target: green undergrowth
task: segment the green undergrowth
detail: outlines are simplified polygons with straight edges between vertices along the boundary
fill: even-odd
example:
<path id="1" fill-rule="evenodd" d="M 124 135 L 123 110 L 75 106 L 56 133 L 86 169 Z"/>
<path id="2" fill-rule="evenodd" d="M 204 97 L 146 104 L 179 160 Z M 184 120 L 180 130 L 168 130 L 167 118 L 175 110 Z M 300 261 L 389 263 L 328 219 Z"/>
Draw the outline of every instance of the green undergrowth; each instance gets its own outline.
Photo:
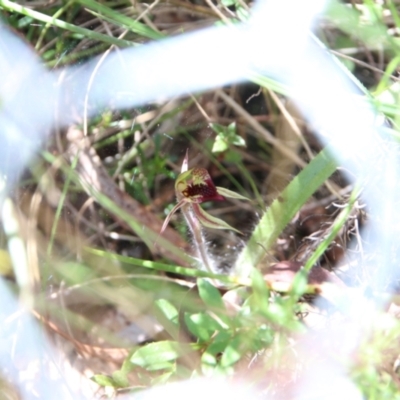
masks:
<path id="1" fill-rule="evenodd" d="M 305 320 L 305 315 L 315 312 L 306 302 L 322 289 L 309 284 L 308 275 L 316 265 L 330 270 L 340 256 L 331 256 L 336 248 L 346 251 L 347 239 L 355 238 L 355 221 L 363 185 L 347 181 L 328 147 L 316 142 L 309 126 L 300 131 L 310 151 L 300 147 L 288 157 L 290 170 L 282 179 L 286 184 L 270 200 L 266 191 L 269 176 L 274 170 L 275 148 L 265 132 L 278 137 L 280 119 L 292 89 L 269 77 L 259 76 L 250 71 L 247 85 L 223 89 L 243 109 L 242 113 L 225 102 L 217 91 L 121 111 L 106 110 L 90 122 L 86 128 L 91 147 L 118 189 L 133 197 L 162 222 L 175 205 L 174 181 L 178 177 L 183 156 L 188 148 L 190 168 L 205 167 L 218 186 L 228 188 L 250 199 L 248 205 L 237 201 L 205 204 L 204 208 L 243 232 L 242 237 L 228 232 L 206 232 L 212 255 L 222 265 L 212 273 L 194 268 L 195 258 L 189 249 L 192 240 L 183 221 L 176 215 L 169 224 L 188 245 L 185 249 L 138 221 L 137 216 L 120 207 L 101 191 L 84 184 L 75 159 L 69 160 L 64 132 L 58 132 L 20 182 L 19 193 L 32 197 L 30 212 L 21 211 L 36 230 L 31 238 L 18 233 L 28 245 L 27 263 L 14 266 L 14 277 L 19 285 L 36 279 L 34 295 L 36 307 L 42 315 L 57 315 L 57 307 L 48 301 L 49 290 L 63 300 L 63 318 L 70 330 L 83 331 L 94 345 L 125 348 L 127 355 L 122 362 L 107 371 L 96 371 L 93 380 L 110 391 L 139 390 L 159 384 L 202 376 L 235 376 L 245 372 L 250 386 L 261 386 L 265 393 L 275 394 L 280 388 L 278 382 L 262 382 L 264 374 L 297 371 L 304 362 L 293 346 L 296 340 L 312 330 Z M 183 32 L 197 26 L 243 21 L 248 18 L 248 2 L 229 0 L 216 1 L 217 8 L 224 17 L 206 3 L 178 2 L 133 3 L 126 1 L 65 1 L 31 7 L 7 0 L 0 0 L 4 21 L 22 34 L 49 68 L 81 63 L 109 49 L 138 46 Z M 397 2 L 364 1 L 351 3 L 330 2 L 317 24 L 316 36 L 327 46 L 362 92 L 366 103 L 371 104 L 390 121 L 392 127 L 386 131 L 396 141 L 398 137 L 400 85 L 396 74 L 400 63 L 400 17 Z M 399 350 L 396 340 L 400 327 L 396 318 L 381 312 L 376 325 L 370 327 L 352 360 L 340 360 L 367 399 L 400 398 L 397 358 Z M 283 290 L 279 290 L 264 277 L 274 262 L 297 260 L 301 254 L 303 267 Z M 142 332 L 135 337 L 93 318 L 92 307 L 104 314 L 110 309 L 126 319 L 126 325 Z M 301 233 L 306 220 L 321 215 L 314 232 Z M 70 298 L 92 308 L 87 312 L 67 304 Z M 46 201 L 50 206 L 49 221 L 37 211 Z M 157 245 L 181 260 L 180 265 L 157 251 Z M 319 232 L 314 244 L 302 253 L 307 237 Z M 331 323 L 328 309 L 317 310 Z M 10 231 L 8 241 L 19 235 Z M 334 201 L 341 209 L 332 211 Z M 28 283 L 21 290 L 30 290 Z"/>

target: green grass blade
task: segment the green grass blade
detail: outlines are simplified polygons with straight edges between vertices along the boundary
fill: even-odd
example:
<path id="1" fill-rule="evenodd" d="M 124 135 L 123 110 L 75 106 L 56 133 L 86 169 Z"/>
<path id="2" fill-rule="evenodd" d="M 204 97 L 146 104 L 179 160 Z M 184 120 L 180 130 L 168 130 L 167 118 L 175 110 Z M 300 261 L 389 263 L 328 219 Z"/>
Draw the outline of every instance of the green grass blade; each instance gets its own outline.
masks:
<path id="1" fill-rule="evenodd" d="M 47 23 L 43 28 L 41 31 L 38 39 L 35 46 L 35 50 L 37 51 L 39 50 L 48 30 L 51 26 L 51 23 Z M 73 4 L 73 0 L 70 0 L 60 8 L 53 14 L 52 18 L 55 19 L 59 18 L 62 14 L 66 12 L 71 5 Z"/>
<path id="2" fill-rule="evenodd" d="M 162 237 L 157 233 L 140 223 L 130 214 L 119 207 L 108 197 L 91 187 L 85 186 L 86 190 L 90 193 L 101 206 L 115 215 L 120 219 L 130 226 L 130 227 L 150 249 L 154 250 L 156 244 L 163 247 L 173 254 L 179 257 L 182 262 L 192 263 L 194 260 L 181 249 L 175 246 L 170 242 Z M 81 187 L 82 183 L 78 173 L 69 166 L 64 164 L 60 167 L 66 175 L 71 176 L 71 180 Z M 55 162 L 56 157 L 49 152 L 43 151 L 42 155 L 45 160 L 51 163 Z"/>
<path id="3" fill-rule="evenodd" d="M 51 232 L 50 238 L 47 250 L 47 256 L 50 256 L 52 251 L 53 246 L 59 220 L 61 216 L 62 208 L 63 208 L 71 181 L 71 174 L 70 172 L 67 176 L 65 184 L 63 188 L 62 194 L 59 202 L 57 208 L 55 216 L 52 227 Z M 71 167 L 71 171 L 74 171 L 76 167 L 78 161 L 78 157 L 75 157 L 72 163 Z"/>
<path id="4" fill-rule="evenodd" d="M 89 253 L 100 257 L 114 260 L 128 264 L 158 271 L 166 272 L 197 278 L 209 278 L 221 281 L 227 283 L 249 285 L 250 281 L 245 281 L 239 282 L 235 277 L 219 274 L 214 274 L 196 269 L 192 268 L 187 268 L 179 266 L 166 264 L 147 260 L 143 260 L 131 257 L 124 256 L 93 248 L 87 247 L 84 249 Z"/>
<path id="5" fill-rule="evenodd" d="M 289 87 L 285 84 L 279 82 L 274 79 L 261 75 L 257 73 L 250 72 L 249 75 L 249 80 L 250 80 L 254 83 L 274 91 L 274 92 L 287 96 L 289 96 L 291 92 L 290 91 L 290 87 Z"/>
<path id="6" fill-rule="evenodd" d="M 343 209 L 335 220 L 327 237 L 321 242 L 313 253 L 307 261 L 303 269 L 308 272 L 315 264 L 318 260 L 324 253 L 332 242 L 335 239 L 346 222 L 360 193 L 360 188 L 356 187 L 352 192 L 347 206 Z"/>
<path id="7" fill-rule="evenodd" d="M 80 4 L 97 13 L 99 17 L 104 17 L 108 21 L 120 26 L 124 26 L 131 31 L 145 37 L 152 39 L 160 39 L 164 37 L 164 35 L 135 20 L 108 7 L 94 0 L 79 0 Z"/>
<path id="8" fill-rule="evenodd" d="M 66 65 L 76 62 L 78 60 L 83 59 L 89 57 L 93 57 L 98 55 L 103 52 L 109 48 L 109 43 L 102 42 L 99 44 L 94 46 L 87 49 L 83 49 L 83 50 L 70 53 L 64 53 L 59 57 L 55 54 L 50 57 L 46 57 L 46 53 L 42 54 L 42 59 L 44 60 L 47 67 L 51 69 L 56 67 L 60 67 Z"/>
<path id="9" fill-rule="evenodd" d="M 266 211 L 253 232 L 247 244 L 241 252 L 235 264 L 233 273 L 241 278 L 248 278 L 253 268 L 258 266 L 265 255 L 266 250 L 270 249 L 289 222 L 312 195 L 336 169 L 336 163 L 330 155 L 328 149 L 324 149 L 294 178 L 277 199 L 271 204 L 270 208 Z"/>
<path id="10" fill-rule="evenodd" d="M 116 38 L 74 25 L 61 20 L 36 11 L 20 5 L 11 1 L 7 0 L 0 0 L 0 7 L 8 11 L 17 13 L 34 18 L 34 19 L 57 27 L 63 29 L 82 35 L 82 38 L 85 38 L 105 42 L 111 45 L 115 45 L 121 47 L 125 47 L 132 46 L 134 43 L 124 40 Z"/>

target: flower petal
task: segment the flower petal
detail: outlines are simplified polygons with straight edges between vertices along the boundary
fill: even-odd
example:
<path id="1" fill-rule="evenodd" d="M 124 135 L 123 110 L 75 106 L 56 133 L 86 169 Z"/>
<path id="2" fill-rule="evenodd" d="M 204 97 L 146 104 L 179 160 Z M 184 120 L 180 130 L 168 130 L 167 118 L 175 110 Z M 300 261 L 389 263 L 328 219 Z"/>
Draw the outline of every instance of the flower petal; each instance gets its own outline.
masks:
<path id="1" fill-rule="evenodd" d="M 183 199 L 177 203 L 172 209 L 169 213 L 164 221 L 164 222 L 160 231 L 160 234 L 165 230 L 173 214 L 187 202 L 185 199 Z"/>
<path id="2" fill-rule="evenodd" d="M 250 199 L 237 193 L 221 187 L 216 187 L 217 193 L 225 197 L 232 198 L 240 199 L 242 200 L 246 200 L 250 201 Z"/>
<path id="3" fill-rule="evenodd" d="M 225 229 L 232 230 L 241 234 L 243 233 L 232 227 L 224 221 L 215 217 L 214 217 L 205 211 L 196 203 L 192 203 L 192 208 L 194 213 L 198 219 L 201 224 L 206 227 L 216 229 Z"/>
<path id="4" fill-rule="evenodd" d="M 182 163 L 181 169 L 181 173 L 188 171 L 188 165 L 189 159 L 188 161 L 189 156 L 188 151 L 189 153 L 189 149 L 187 149 L 185 156 Z"/>

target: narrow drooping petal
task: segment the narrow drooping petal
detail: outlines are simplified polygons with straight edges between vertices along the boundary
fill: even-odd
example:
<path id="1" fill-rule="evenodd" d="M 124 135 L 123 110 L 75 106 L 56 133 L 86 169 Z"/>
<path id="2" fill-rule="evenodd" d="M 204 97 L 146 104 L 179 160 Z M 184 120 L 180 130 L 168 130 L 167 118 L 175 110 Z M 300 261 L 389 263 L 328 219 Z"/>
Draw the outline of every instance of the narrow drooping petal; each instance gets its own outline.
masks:
<path id="1" fill-rule="evenodd" d="M 232 230 L 241 234 L 243 233 L 232 227 L 224 221 L 218 218 L 214 217 L 202 209 L 199 204 L 194 203 L 191 205 L 193 211 L 195 215 L 198 219 L 201 224 L 206 227 L 216 229 L 223 229 Z"/>
<path id="2" fill-rule="evenodd" d="M 251 200 L 237 193 L 221 187 L 216 187 L 217 193 L 225 197 L 238 199 L 243 200 L 249 200 L 249 201 Z"/>
<path id="3" fill-rule="evenodd" d="M 160 234 L 165 230 L 173 214 L 186 203 L 185 199 L 183 199 L 177 203 L 168 214 L 164 221 L 164 222 L 161 229 Z"/>

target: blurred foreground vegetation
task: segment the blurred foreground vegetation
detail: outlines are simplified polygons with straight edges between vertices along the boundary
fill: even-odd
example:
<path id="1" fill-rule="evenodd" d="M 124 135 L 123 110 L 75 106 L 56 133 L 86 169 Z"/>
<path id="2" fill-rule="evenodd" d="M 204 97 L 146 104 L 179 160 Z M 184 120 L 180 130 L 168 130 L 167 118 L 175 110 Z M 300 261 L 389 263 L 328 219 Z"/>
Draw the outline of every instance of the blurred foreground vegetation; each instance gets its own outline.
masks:
<path id="1" fill-rule="evenodd" d="M 51 139 L 26 171 L 14 193 L 13 200 L 27 254 L 30 288 L 35 298 L 35 315 L 71 364 L 78 363 L 82 375 L 91 379 L 96 394 L 116 394 L 198 376 L 244 377 L 249 384 L 274 398 L 292 387 L 309 366 L 295 350 L 300 337 L 346 322 L 338 306 L 341 294 L 360 285 L 370 287 L 365 266 L 351 261 L 344 252 L 350 247 L 354 253 L 362 252 L 361 228 L 369 220 L 357 185 L 346 180 L 329 154 L 321 145 L 279 82 L 261 79 L 254 81 L 246 83 L 127 110 L 107 110 L 90 121 L 77 120 L 74 126 L 55 129 Z M 0 0 L 3 20 L 28 41 L 49 69 L 80 64 L 99 55 L 213 25 L 247 21 L 252 5 L 243 0 L 163 0 L 150 3 L 121 0 L 34 1 L 18 2 Z M 364 88 L 365 95 L 386 118 L 396 139 L 399 134 L 398 110 L 400 47 L 400 5 L 396 0 L 340 2 L 331 1 L 316 25 L 316 35 Z M 174 185 L 187 149 L 190 167 L 206 168 L 217 186 L 232 190 L 252 200 L 205 203 L 203 209 L 244 233 L 206 229 L 207 242 L 215 267 L 214 275 L 195 267 L 191 236 L 178 212 L 163 234 L 159 234 L 163 221 L 176 203 Z M 349 363 L 333 353 L 334 360 L 343 362 L 367 399 L 400 399 L 398 365 L 400 324 L 394 299 L 387 311 L 381 313 Z M 17 289 L 3 234 L 0 273 Z M 315 303 L 316 294 L 320 294 L 324 302 Z M 255 268 L 247 275 L 244 265 Z"/>

